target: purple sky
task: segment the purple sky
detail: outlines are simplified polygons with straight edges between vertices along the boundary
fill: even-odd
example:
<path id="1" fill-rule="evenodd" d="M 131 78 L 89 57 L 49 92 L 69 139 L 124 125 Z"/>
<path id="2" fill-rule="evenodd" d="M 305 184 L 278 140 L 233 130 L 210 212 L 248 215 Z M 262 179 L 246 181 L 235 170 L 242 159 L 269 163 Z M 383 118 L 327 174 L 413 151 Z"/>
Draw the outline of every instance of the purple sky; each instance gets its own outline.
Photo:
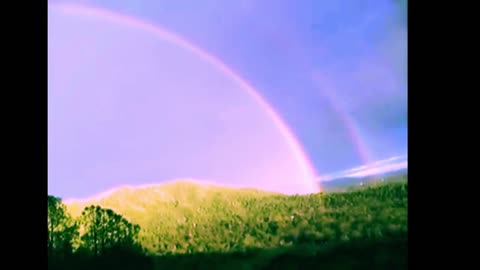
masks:
<path id="1" fill-rule="evenodd" d="M 187 177 L 215 180 L 234 185 L 241 183 L 263 188 L 304 192 L 313 188 L 309 185 L 290 180 L 304 177 L 302 166 L 266 112 L 240 85 L 200 57 L 168 41 L 136 28 L 92 17 L 65 15 L 49 12 L 49 192 L 64 197 L 82 197 L 94 194 L 120 184 L 141 184 Z M 407 134 L 406 17 L 400 1 L 293 1 L 206 1 L 149 1 L 51 1 L 100 7 L 149 22 L 182 37 L 217 58 L 251 84 L 279 114 L 298 139 L 320 175 L 332 174 L 379 160 L 407 155 Z"/>

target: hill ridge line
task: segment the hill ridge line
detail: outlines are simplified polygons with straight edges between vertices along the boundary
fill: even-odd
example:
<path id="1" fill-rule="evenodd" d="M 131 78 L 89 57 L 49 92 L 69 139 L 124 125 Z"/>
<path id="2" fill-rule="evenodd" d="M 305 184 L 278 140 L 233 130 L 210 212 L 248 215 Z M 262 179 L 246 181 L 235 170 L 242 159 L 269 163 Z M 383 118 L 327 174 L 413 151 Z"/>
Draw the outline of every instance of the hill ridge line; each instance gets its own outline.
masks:
<path id="1" fill-rule="evenodd" d="M 83 198 L 71 198 L 63 200 L 63 203 L 67 204 L 76 203 L 90 203 L 94 202 L 99 201 L 115 193 L 124 189 L 136 190 L 140 190 L 155 187 L 160 187 L 172 184 L 188 183 L 192 184 L 206 188 L 214 187 L 223 188 L 227 188 L 240 190 L 251 189 L 262 191 L 257 189 L 225 184 L 217 183 L 213 181 L 209 180 L 205 180 L 193 178 L 180 178 L 159 182 L 154 182 L 145 184 L 133 185 L 122 185 L 111 188 L 108 190 L 89 197 Z"/>

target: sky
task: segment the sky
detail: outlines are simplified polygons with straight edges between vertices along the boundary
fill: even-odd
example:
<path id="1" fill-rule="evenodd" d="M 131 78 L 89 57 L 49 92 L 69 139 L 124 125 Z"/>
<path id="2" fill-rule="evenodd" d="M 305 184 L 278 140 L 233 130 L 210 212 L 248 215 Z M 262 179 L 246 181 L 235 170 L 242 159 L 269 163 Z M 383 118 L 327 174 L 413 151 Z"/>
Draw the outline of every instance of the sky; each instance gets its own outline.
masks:
<path id="1" fill-rule="evenodd" d="M 351 174 L 351 170 L 370 164 L 363 169 L 371 173 L 384 160 L 407 156 L 407 44 L 406 1 L 365 1 L 343 0 L 327 1 L 305 0 L 178 1 L 158 0 L 126 1 L 103 0 L 91 1 L 50 1 L 48 3 L 69 3 L 104 9 L 155 25 L 179 37 L 217 59 L 240 79 L 233 80 L 220 75 L 202 60 L 170 43 L 152 38 L 128 27 L 112 26 L 99 27 L 100 22 L 83 21 L 80 17 L 67 23 L 60 22 L 54 27 L 49 13 L 49 157 L 49 191 L 64 196 L 86 196 L 110 187 L 123 177 L 116 168 L 136 167 L 127 172 L 140 179 L 165 180 L 152 178 L 159 166 L 156 155 L 148 154 L 148 141 L 156 139 L 164 141 L 157 151 L 168 151 L 190 156 L 181 162 L 171 160 L 181 158 L 170 154 L 168 165 L 161 170 L 170 172 L 158 178 L 190 177 L 177 173 L 186 169 L 199 172 L 198 177 L 239 178 L 246 177 L 285 178 L 312 173 L 303 164 L 289 165 L 298 161 L 300 153 L 293 154 L 276 130 L 264 108 L 252 103 L 252 97 L 239 90 L 223 90 L 241 88 L 240 80 L 251 86 L 276 113 L 299 144 L 320 179 L 331 179 L 332 175 Z M 150 82 L 172 90 L 181 83 L 184 91 L 161 95 L 170 99 L 160 103 L 163 110 L 172 112 L 161 119 L 163 127 L 119 151 L 108 132 L 118 131 L 129 122 L 129 129 L 139 130 L 153 124 L 131 120 L 119 121 L 120 112 L 127 114 L 129 108 L 113 109 L 121 105 L 118 88 L 113 90 L 111 83 L 115 81 L 125 89 L 138 88 L 135 78 L 117 77 L 128 70 L 117 69 L 119 54 L 129 63 L 130 73 L 136 65 L 149 65 L 156 73 L 136 74 Z M 149 96 L 136 89 L 136 95 L 124 94 L 124 100 L 149 101 L 153 104 L 142 106 L 145 115 L 158 107 Z M 65 76 L 65 63 L 51 67 L 50 63 L 63 62 L 56 57 L 80 64 L 68 68 L 71 74 L 85 74 L 94 87 L 73 76 Z M 103 50 L 110 53 L 101 56 L 110 65 L 82 70 L 81 64 L 100 56 L 95 54 Z M 225 112 L 236 106 L 244 109 L 230 113 L 235 121 L 210 120 L 220 111 Z M 217 141 L 218 153 L 202 160 L 201 156 L 215 147 L 204 138 L 212 138 L 213 134 L 223 134 Z M 78 176 L 79 166 L 70 165 L 96 153 L 81 153 L 89 148 L 98 152 L 96 157 L 82 165 L 83 179 Z M 182 143 L 191 140 L 191 135 L 184 135 L 181 145 L 179 132 L 198 132 L 202 142 Z M 228 153 L 237 153 L 238 157 L 221 163 L 223 170 L 218 173 L 218 157 L 226 157 Z M 100 167 L 109 159 L 110 169 L 102 175 L 93 165 Z M 258 151 L 243 151 L 247 143 L 255 150 L 262 145 L 264 156 L 258 157 Z M 188 117 L 195 113 L 209 119 L 202 124 Z M 105 39 L 95 43 L 74 39 L 82 37 L 82 33 L 90 38 Z M 83 94 L 62 95 L 60 91 L 69 87 Z M 73 54 L 83 42 L 87 55 Z M 95 131 L 102 129 L 102 136 L 84 127 L 93 127 L 92 119 L 103 117 L 94 121 Z M 193 92 L 203 83 L 209 92 Z M 101 176 L 107 178 L 97 185 L 92 179 Z M 142 152 L 134 147 L 143 142 L 146 146 Z M 276 174 L 269 172 L 274 168 L 285 167 Z M 130 159 L 119 160 L 126 153 L 133 155 Z M 91 87 L 91 93 L 83 90 L 82 85 Z M 180 118 L 189 126 L 179 127 Z M 82 98 L 91 104 L 79 105 Z M 110 43 L 121 44 L 116 50 Z M 192 105 L 202 99 L 202 106 Z M 130 110 L 133 115 L 137 107 L 131 106 Z M 111 154 L 102 156 L 100 149 Z M 169 74 L 159 79 L 158 73 Z M 70 48 L 63 52 L 56 47 Z M 122 142 L 133 137 L 125 135 Z M 63 125 L 62 132 L 54 127 Z M 186 65 L 190 73 L 186 80 Z M 312 189 L 307 183 L 302 189 Z M 174 105 L 182 104 L 183 110 Z M 111 161 L 116 154 L 117 161 Z"/>

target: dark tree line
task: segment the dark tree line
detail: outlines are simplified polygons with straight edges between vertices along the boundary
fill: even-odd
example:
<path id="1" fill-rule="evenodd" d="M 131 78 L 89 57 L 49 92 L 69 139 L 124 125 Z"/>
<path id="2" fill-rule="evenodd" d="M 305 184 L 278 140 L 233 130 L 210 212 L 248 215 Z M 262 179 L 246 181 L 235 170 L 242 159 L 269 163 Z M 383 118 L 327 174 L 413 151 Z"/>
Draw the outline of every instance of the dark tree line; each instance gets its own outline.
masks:
<path id="1" fill-rule="evenodd" d="M 119 257 L 128 258 L 142 255 L 142 249 L 137 240 L 140 229 L 138 225 L 131 223 L 119 214 L 110 209 L 103 208 L 97 205 L 92 205 L 85 208 L 79 218 L 72 218 L 67 211 L 65 206 L 60 198 L 48 195 L 48 244 L 49 268 L 63 268 L 71 264 L 75 259 L 82 258 L 101 259 L 110 258 L 109 260 L 118 262 Z M 78 260 L 74 264 L 78 264 Z"/>
<path id="2" fill-rule="evenodd" d="M 62 203 L 61 199 L 53 196 L 48 196 L 48 252 L 49 256 L 64 255 L 69 255 L 73 253 L 73 248 L 74 240 L 79 236 L 78 226 L 78 222 L 69 215 L 66 210 L 66 206 Z"/>
<path id="3" fill-rule="evenodd" d="M 81 216 L 80 223 L 81 227 L 85 230 L 81 238 L 83 245 L 87 250 L 92 251 L 95 256 L 103 255 L 113 250 L 134 249 L 136 245 L 135 241 L 138 235 L 140 228 L 138 225 L 131 224 L 124 218 L 110 209 L 106 209 L 93 205 L 85 208 Z"/>

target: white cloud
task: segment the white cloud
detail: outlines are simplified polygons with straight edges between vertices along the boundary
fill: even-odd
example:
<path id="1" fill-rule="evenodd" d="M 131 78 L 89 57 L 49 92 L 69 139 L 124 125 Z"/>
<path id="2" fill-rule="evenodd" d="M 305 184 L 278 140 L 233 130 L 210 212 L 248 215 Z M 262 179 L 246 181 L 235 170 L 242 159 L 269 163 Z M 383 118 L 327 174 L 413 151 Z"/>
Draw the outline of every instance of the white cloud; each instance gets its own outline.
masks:
<path id="1" fill-rule="evenodd" d="M 377 174 L 384 173 L 391 171 L 407 168 L 408 166 L 408 162 L 406 161 L 405 161 L 397 163 L 384 165 L 383 166 L 375 167 L 368 169 L 355 173 L 348 175 L 345 176 L 347 177 L 360 177 Z"/>
<path id="2" fill-rule="evenodd" d="M 398 156 L 394 156 L 387 159 L 376 161 L 369 164 L 364 165 L 356 167 L 346 170 L 334 173 L 324 176 L 320 176 L 320 181 L 328 181 L 336 178 L 347 177 L 362 177 L 391 171 L 406 168 L 408 167 L 407 155 L 402 155 Z"/>

